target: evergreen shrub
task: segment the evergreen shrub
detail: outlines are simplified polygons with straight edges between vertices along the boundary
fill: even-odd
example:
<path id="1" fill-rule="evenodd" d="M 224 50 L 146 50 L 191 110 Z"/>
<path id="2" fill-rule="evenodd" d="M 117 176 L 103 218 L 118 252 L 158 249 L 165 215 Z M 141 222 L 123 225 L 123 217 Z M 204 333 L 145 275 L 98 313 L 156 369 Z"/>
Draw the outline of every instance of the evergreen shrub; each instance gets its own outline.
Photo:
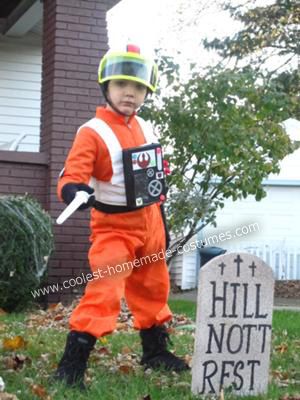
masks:
<path id="1" fill-rule="evenodd" d="M 34 199 L 26 195 L 27 196 L 0 196 L 0 308 L 10 312 L 24 309 L 28 304 L 34 300 L 31 292 L 39 287 L 46 274 L 46 270 L 48 259 L 53 249 L 54 245 L 52 230 L 51 218 L 49 214 L 43 210 L 39 203 Z"/>

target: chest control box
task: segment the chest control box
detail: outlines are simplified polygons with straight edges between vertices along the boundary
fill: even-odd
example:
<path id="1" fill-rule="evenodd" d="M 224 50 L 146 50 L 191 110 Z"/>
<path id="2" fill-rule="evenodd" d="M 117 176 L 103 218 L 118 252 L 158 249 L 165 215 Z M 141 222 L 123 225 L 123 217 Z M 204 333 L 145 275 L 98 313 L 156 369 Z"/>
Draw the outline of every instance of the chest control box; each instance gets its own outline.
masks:
<path id="1" fill-rule="evenodd" d="M 127 203 L 128 207 L 140 207 L 164 200 L 166 195 L 166 188 L 163 167 L 163 158 L 161 145 L 157 143 L 153 143 L 133 148 L 125 149 L 123 151 L 123 161 L 125 184 Z"/>

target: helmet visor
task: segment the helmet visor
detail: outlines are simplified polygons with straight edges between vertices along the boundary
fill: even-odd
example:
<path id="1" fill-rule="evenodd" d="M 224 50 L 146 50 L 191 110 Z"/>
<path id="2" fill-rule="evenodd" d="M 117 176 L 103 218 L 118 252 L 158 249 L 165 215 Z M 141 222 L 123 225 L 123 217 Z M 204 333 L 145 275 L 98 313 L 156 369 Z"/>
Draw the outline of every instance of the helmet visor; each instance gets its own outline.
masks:
<path id="1" fill-rule="evenodd" d="M 142 58 L 120 55 L 115 55 L 103 59 L 99 67 L 99 84 L 109 80 L 123 79 L 135 81 L 143 84 L 147 87 L 152 91 L 155 91 L 157 82 L 157 70 L 156 66 L 152 61 Z"/>

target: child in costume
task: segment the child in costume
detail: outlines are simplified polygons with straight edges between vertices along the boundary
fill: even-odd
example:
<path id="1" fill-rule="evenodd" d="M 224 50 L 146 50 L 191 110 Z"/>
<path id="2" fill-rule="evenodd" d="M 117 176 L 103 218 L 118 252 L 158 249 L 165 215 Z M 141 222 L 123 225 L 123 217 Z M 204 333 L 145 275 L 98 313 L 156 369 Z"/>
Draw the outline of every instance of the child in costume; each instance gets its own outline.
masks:
<path id="1" fill-rule="evenodd" d="M 126 194 L 130 189 L 126 185 L 122 155 L 124 150 L 138 147 L 157 142 L 149 124 L 135 114 L 143 103 L 147 94 L 154 92 L 157 86 L 157 67 L 153 61 L 142 56 L 136 46 L 128 45 L 126 51 L 118 53 L 109 52 L 104 56 L 99 65 L 99 83 L 107 103 L 105 107 L 97 107 L 95 118 L 91 119 L 79 128 L 58 183 L 58 195 L 66 204 L 70 204 L 78 191 L 82 190 L 90 194 L 89 202 L 80 208 L 91 207 L 91 245 L 88 256 L 91 272 L 100 279 L 94 279 L 88 282 L 83 296 L 70 317 L 70 328 L 64 353 L 55 373 L 55 379 L 64 381 L 69 385 L 78 385 L 84 389 L 83 381 L 89 355 L 93 348 L 97 339 L 112 332 L 116 326 L 116 321 L 120 311 L 120 301 L 123 296 L 134 318 L 134 327 L 140 331 L 143 354 L 140 363 L 146 367 L 162 368 L 179 372 L 189 368 L 185 362 L 167 350 L 169 338 L 164 323 L 170 320 L 172 315 L 167 303 L 169 291 L 169 276 L 165 259 L 156 257 L 154 262 L 149 256 L 166 250 L 166 231 L 160 201 L 144 205 L 141 199 L 135 205 L 129 204 Z M 149 261 L 138 268 L 126 268 L 129 264 L 142 259 Z M 116 272 L 113 268 L 120 265 L 124 267 Z"/>

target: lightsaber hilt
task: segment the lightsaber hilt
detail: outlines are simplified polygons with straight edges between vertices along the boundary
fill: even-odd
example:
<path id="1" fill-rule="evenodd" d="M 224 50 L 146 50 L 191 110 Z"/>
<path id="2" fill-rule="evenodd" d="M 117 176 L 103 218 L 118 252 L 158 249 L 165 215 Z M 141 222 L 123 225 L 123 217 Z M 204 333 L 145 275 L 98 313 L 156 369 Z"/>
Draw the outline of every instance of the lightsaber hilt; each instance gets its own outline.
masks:
<path id="1" fill-rule="evenodd" d="M 89 200 L 90 194 L 85 191 L 77 191 L 75 197 L 73 200 L 65 209 L 59 216 L 56 221 L 57 224 L 61 224 L 65 222 L 82 204 L 86 204 Z"/>

